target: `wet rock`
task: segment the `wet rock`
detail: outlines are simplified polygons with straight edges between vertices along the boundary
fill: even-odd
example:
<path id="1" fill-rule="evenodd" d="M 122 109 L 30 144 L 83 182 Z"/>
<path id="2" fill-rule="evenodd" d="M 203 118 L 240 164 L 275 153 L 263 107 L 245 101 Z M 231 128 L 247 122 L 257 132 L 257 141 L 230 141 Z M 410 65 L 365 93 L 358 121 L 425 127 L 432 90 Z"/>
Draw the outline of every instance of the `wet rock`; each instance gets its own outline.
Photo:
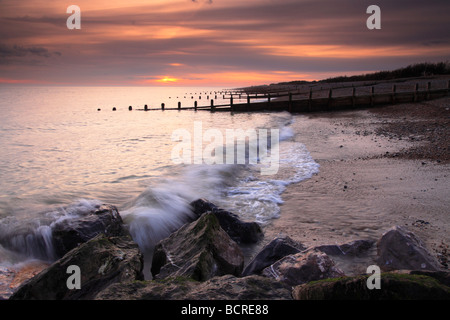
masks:
<path id="1" fill-rule="evenodd" d="M 4 300 L 8 298 L 13 292 L 12 287 L 11 289 L 10 284 L 13 280 L 15 275 L 14 270 L 11 269 L 4 266 L 0 266 L 0 300 Z"/>
<path id="2" fill-rule="evenodd" d="M 336 267 L 334 261 L 324 253 L 319 251 L 312 250 L 305 253 L 301 252 L 293 255 L 289 255 L 281 259 L 272 265 L 266 268 L 262 271 L 262 275 L 273 278 L 290 286 L 294 286 L 312 281 L 328 278 L 341 277 L 345 275 L 340 269 Z"/>
<path id="3" fill-rule="evenodd" d="M 315 247 L 315 249 L 323 252 L 329 255 L 342 256 L 356 257 L 364 255 L 371 249 L 375 242 L 370 240 L 355 240 L 355 241 L 348 243 L 340 245 L 324 245 Z"/>
<path id="4" fill-rule="evenodd" d="M 199 217 L 204 213 L 210 211 L 212 212 L 213 211 L 218 209 L 218 207 L 212 203 L 205 199 L 199 199 L 190 203 L 193 212 Z"/>
<path id="5" fill-rule="evenodd" d="M 380 278 L 380 289 L 375 289 L 370 290 L 367 286 L 367 282 L 369 275 L 363 276 L 348 277 L 333 279 L 328 279 L 304 284 L 294 287 L 292 291 L 293 298 L 297 300 L 389 300 L 395 299 L 399 300 L 446 300 L 450 299 L 450 288 L 438 279 L 439 277 L 448 279 L 448 275 L 432 275 L 431 272 L 426 275 L 422 274 L 415 274 L 411 271 L 403 271 L 401 272 L 395 272 L 381 273 Z"/>
<path id="6" fill-rule="evenodd" d="M 242 274 L 244 276 L 255 274 L 260 274 L 263 269 L 271 265 L 285 256 L 297 253 L 307 249 L 303 245 L 294 241 L 288 237 L 281 237 L 273 240 L 262 249 L 253 259 L 247 266 L 244 270 Z"/>
<path id="7" fill-rule="evenodd" d="M 402 227 L 396 226 L 384 234 L 377 243 L 377 252 L 378 256 L 377 263 L 383 271 L 398 270 L 402 269 L 413 270 L 427 270 L 436 271 L 440 269 L 437 260 L 430 254 L 421 240 L 416 235 Z"/>
<path id="8" fill-rule="evenodd" d="M 52 228 L 52 237 L 54 250 L 57 257 L 61 257 L 70 250 L 102 233 L 108 236 L 118 236 L 125 235 L 128 233 L 123 224 L 122 219 L 118 211 L 114 206 L 108 205 L 102 205 L 93 210 L 85 212 L 79 211 L 71 217 L 67 218 L 55 223 Z"/>
<path id="9" fill-rule="evenodd" d="M 199 217 L 206 212 L 212 212 L 217 217 L 221 227 L 232 239 L 238 243 L 247 244 L 256 243 L 264 236 L 261 227 L 255 222 L 244 222 L 240 220 L 238 216 L 228 211 L 219 208 L 207 200 L 203 199 L 198 199 L 190 204 L 195 215 Z"/>
<path id="10" fill-rule="evenodd" d="M 199 300 L 291 300 L 291 290 L 276 280 L 254 275 L 240 278 L 232 275 L 223 275 L 225 276 L 216 277 L 204 282 L 195 281 L 190 278 L 178 277 L 161 280 L 145 281 L 137 281 L 121 284 L 115 284 L 97 295 L 94 299 L 103 300 Z"/>
<path id="11" fill-rule="evenodd" d="M 36 260 L 34 261 L 27 262 L 22 265 L 22 266 L 18 268 L 14 268 L 14 276 L 10 284 L 9 285 L 10 288 L 15 289 L 20 286 L 20 284 L 38 274 L 43 270 L 49 266 L 51 264 Z"/>
<path id="12" fill-rule="evenodd" d="M 34 277 L 24 282 L 14 293 L 10 298 L 13 300 L 34 300 L 91 299 L 98 293 L 112 284 L 120 282 L 126 282 L 143 279 L 142 269 L 143 265 L 143 258 L 136 243 L 132 240 L 130 236 L 112 237 L 108 237 L 103 234 L 99 234 L 94 238 L 82 244 L 69 252 L 60 259 Z M 68 289 L 67 282 L 71 272 L 67 273 L 68 267 L 74 265 L 80 268 L 81 289 Z"/>
<path id="13" fill-rule="evenodd" d="M 167 238 L 159 242 L 155 248 L 152 263 L 151 271 L 153 276 L 158 279 L 169 277 L 190 277 L 195 280 L 204 281 L 216 276 L 231 274 L 239 276 L 243 269 L 244 258 L 241 250 L 237 244 L 233 241 L 221 227 L 217 218 L 214 214 L 209 212 L 204 214 L 197 220 L 189 224 L 186 224 Z"/>

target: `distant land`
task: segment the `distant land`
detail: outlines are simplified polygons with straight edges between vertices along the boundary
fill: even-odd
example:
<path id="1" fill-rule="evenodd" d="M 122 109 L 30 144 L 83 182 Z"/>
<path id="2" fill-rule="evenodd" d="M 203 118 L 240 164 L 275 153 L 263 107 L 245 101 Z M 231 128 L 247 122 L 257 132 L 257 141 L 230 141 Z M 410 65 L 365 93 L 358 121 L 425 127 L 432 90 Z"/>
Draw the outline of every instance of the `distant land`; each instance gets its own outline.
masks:
<path id="1" fill-rule="evenodd" d="M 430 63 L 428 62 L 412 64 L 405 67 L 389 71 L 380 71 L 367 74 L 348 76 L 341 76 L 329 78 L 317 81 L 313 81 L 299 80 L 287 82 L 273 83 L 269 85 L 255 86 L 251 88 L 277 86 L 285 86 L 300 85 L 321 83 L 344 82 L 367 81 L 385 81 L 406 78 L 425 77 L 441 75 L 450 75 L 450 62 L 446 62 Z"/>

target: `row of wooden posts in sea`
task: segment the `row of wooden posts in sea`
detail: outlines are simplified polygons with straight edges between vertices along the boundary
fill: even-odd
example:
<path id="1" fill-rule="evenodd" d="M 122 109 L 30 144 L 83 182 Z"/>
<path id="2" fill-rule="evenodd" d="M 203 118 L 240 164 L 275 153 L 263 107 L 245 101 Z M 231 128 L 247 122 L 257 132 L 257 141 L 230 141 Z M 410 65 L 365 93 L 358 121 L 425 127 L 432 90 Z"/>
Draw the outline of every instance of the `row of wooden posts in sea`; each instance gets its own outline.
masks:
<path id="1" fill-rule="evenodd" d="M 198 110 L 244 112 L 259 111 L 278 111 L 301 112 L 328 111 L 352 108 L 369 107 L 380 105 L 414 102 L 433 99 L 441 97 L 448 96 L 450 91 L 450 80 L 447 80 L 445 84 L 438 87 L 432 87 L 432 81 L 426 82 L 426 87 L 421 90 L 418 83 L 406 91 L 398 91 L 398 84 L 394 84 L 391 90 L 375 93 L 375 86 L 369 86 L 359 87 L 352 86 L 337 88 L 322 88 L 318 91 L 322 92 L 322 97 L 314 97 L 312 93 L 318 93 L 311 88 L 306 91 L 299 90 L 291 91 L 283 91 L 263 93 L 253 92 L 248 92 L 241 90 L 214 92 L 214 99 L 209 99 L 210 95 L 206 95 L 206 100 L 210 100 L 209 105 L 199 106 L 196 99 L 192 106 L 183 107 L 179 100 L 177 107 L 166 108 L 165 103 L 162 103 L 160 108 L 149 108 L 147 104 L 142 108 L 134 109 L 141 111 L 166 110 Z M 342 96 L 336 96 L 332 93 L 337 89 L 351 89 L 351 94 Z M 213 100 L 218 98 L 218 94 L 222 95 L 223 100 L 229 99 L 229 103 L 216 105 Z M 369 89 L 369 92 L 364 94 L 357 94 L 357 88 Z M 246 103 L 235 103 L 235 99 L 241 100 L 246 99 Z M 133 107 L 129 106 L 128 110 L 132 111 Z M 252 102 L 252 100 L 260 100 L 256 102 Z M 192 94 L 191 99 L 195 99 Z M 113 107 L 113 111 L 118 110 Z M 201 94 L 198 98 L 201 100 Z"/>

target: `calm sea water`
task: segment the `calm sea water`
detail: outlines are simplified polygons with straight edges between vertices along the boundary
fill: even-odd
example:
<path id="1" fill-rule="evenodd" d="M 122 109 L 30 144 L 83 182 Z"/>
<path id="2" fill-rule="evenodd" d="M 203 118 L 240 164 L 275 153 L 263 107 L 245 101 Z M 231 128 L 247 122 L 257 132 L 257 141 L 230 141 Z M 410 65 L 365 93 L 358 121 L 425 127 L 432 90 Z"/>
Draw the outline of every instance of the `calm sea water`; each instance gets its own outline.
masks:
<path id="1" fill-rule="evenodd" d="M 145 105 L 158 108 L 164 102 L 167 108 L 176 106 L 179 100 L 185 106 L 192 106 L 196 99 L 200 105 L 208 104 L 206 95 L 213 97 L 218 88 L 72 87 L 0 87 L 0 265 L 13 265 L 25 259 L 51 259 L 51 245 L 43 252 L 36 249 L 35 241 L 49 239 L 53 222 L 90 208 L 99 203 L 113 204 L 118 207 L 134 238 L 144 250 L 152 247 L 156 241 L 166 236 L 171 226 L 183 223 L 190 202 L 199 198 L 206 198 L 220 206 L 241 216 L 244 220 L 255 221 L 265 224 L 278 217 L 282 193 L 287 184 L 302 181 L 318 171 L 318 166 L 310 156 L 304 145 L 294 141 L 295 134 L 290 125 L 298 120 L 288 113 L 238 113 L 199 111 L 137 111 Z M 276 175 L 261 176 L 258 165 L 244 164 L 177 164 L 172 161 L 172 152 L 179 142 L 171 138 L 175 130 L 184 129 L 194 135 L 194 127 L 200 123 L 204 132 L 210 129 L 218 130 L 225 136 L 226 129 L 277 129 L 279 133 L 279 169 Z M 222 104 L 220 93 L 214 104 Z M 202 147 L 209 143 L 202 140 Z M 133 111 L 127 109 L 131 104 Z"/>

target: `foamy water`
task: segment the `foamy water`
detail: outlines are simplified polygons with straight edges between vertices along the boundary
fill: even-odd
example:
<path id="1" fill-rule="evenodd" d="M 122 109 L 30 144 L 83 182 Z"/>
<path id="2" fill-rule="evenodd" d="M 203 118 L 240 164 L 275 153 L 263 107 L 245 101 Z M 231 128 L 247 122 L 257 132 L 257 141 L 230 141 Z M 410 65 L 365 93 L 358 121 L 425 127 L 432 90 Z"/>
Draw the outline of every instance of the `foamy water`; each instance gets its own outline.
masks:
<path id="1" fill-rule="evenodd" d="M 288 113 L 229 113 L 201 111 L 136 111 L 146 104 L 150 107 L 159 107 L 164 101 L 166 108 L 175 107 L 180 100 L 183 106 L 191 106 L 196 99 L 201 106 L 207 95 L 213 95 L 217 88 L 100 88 L 64 87 L 2 87 L 0 91 L 0 144 L 2 148 L 0 159 L 0 265 L 9 268 L 28 259 L 39 259 L 52 261 L 54 257 L 51 241 L 52 226 L 61 219 L 73 219 L 103 202 L 117 206 L 134 239 L 144 251 L 151 250 L 155 243 L 183 224 L 191 213 L 188 204 L 199 198 L 206 198 L 223 208 L 239 215 L 245 220 L 258 222 L 264 225 L 279 216 L 283 190 L 288 184 L 302 181 L 318 171 L 318 166 L 310 156 L 304 145 L 295 141 L 295 133 L 291 127 L 295 119 Z M 193 133 L 195 123 L 201 123 L 203 132 L 213 128 L 224 134 L 227 129 L 257 129 L 279 130 L 279 167 L 276 175 L 261 175 L 261 164 L 177 164 L 172 161 L 172 152 L 177 143 L 171 137 L 174 130 L 183 129 Z M 222 104 L 220 93 L 215 104 Z M 228 140 L 223 147 L 231 148 Z M 130 104 L 134 110 L 128 111 Z M 202 146 L 210 143 L 203 141 Z M 204 100 L 198 99 L 199 94 Z"/>

